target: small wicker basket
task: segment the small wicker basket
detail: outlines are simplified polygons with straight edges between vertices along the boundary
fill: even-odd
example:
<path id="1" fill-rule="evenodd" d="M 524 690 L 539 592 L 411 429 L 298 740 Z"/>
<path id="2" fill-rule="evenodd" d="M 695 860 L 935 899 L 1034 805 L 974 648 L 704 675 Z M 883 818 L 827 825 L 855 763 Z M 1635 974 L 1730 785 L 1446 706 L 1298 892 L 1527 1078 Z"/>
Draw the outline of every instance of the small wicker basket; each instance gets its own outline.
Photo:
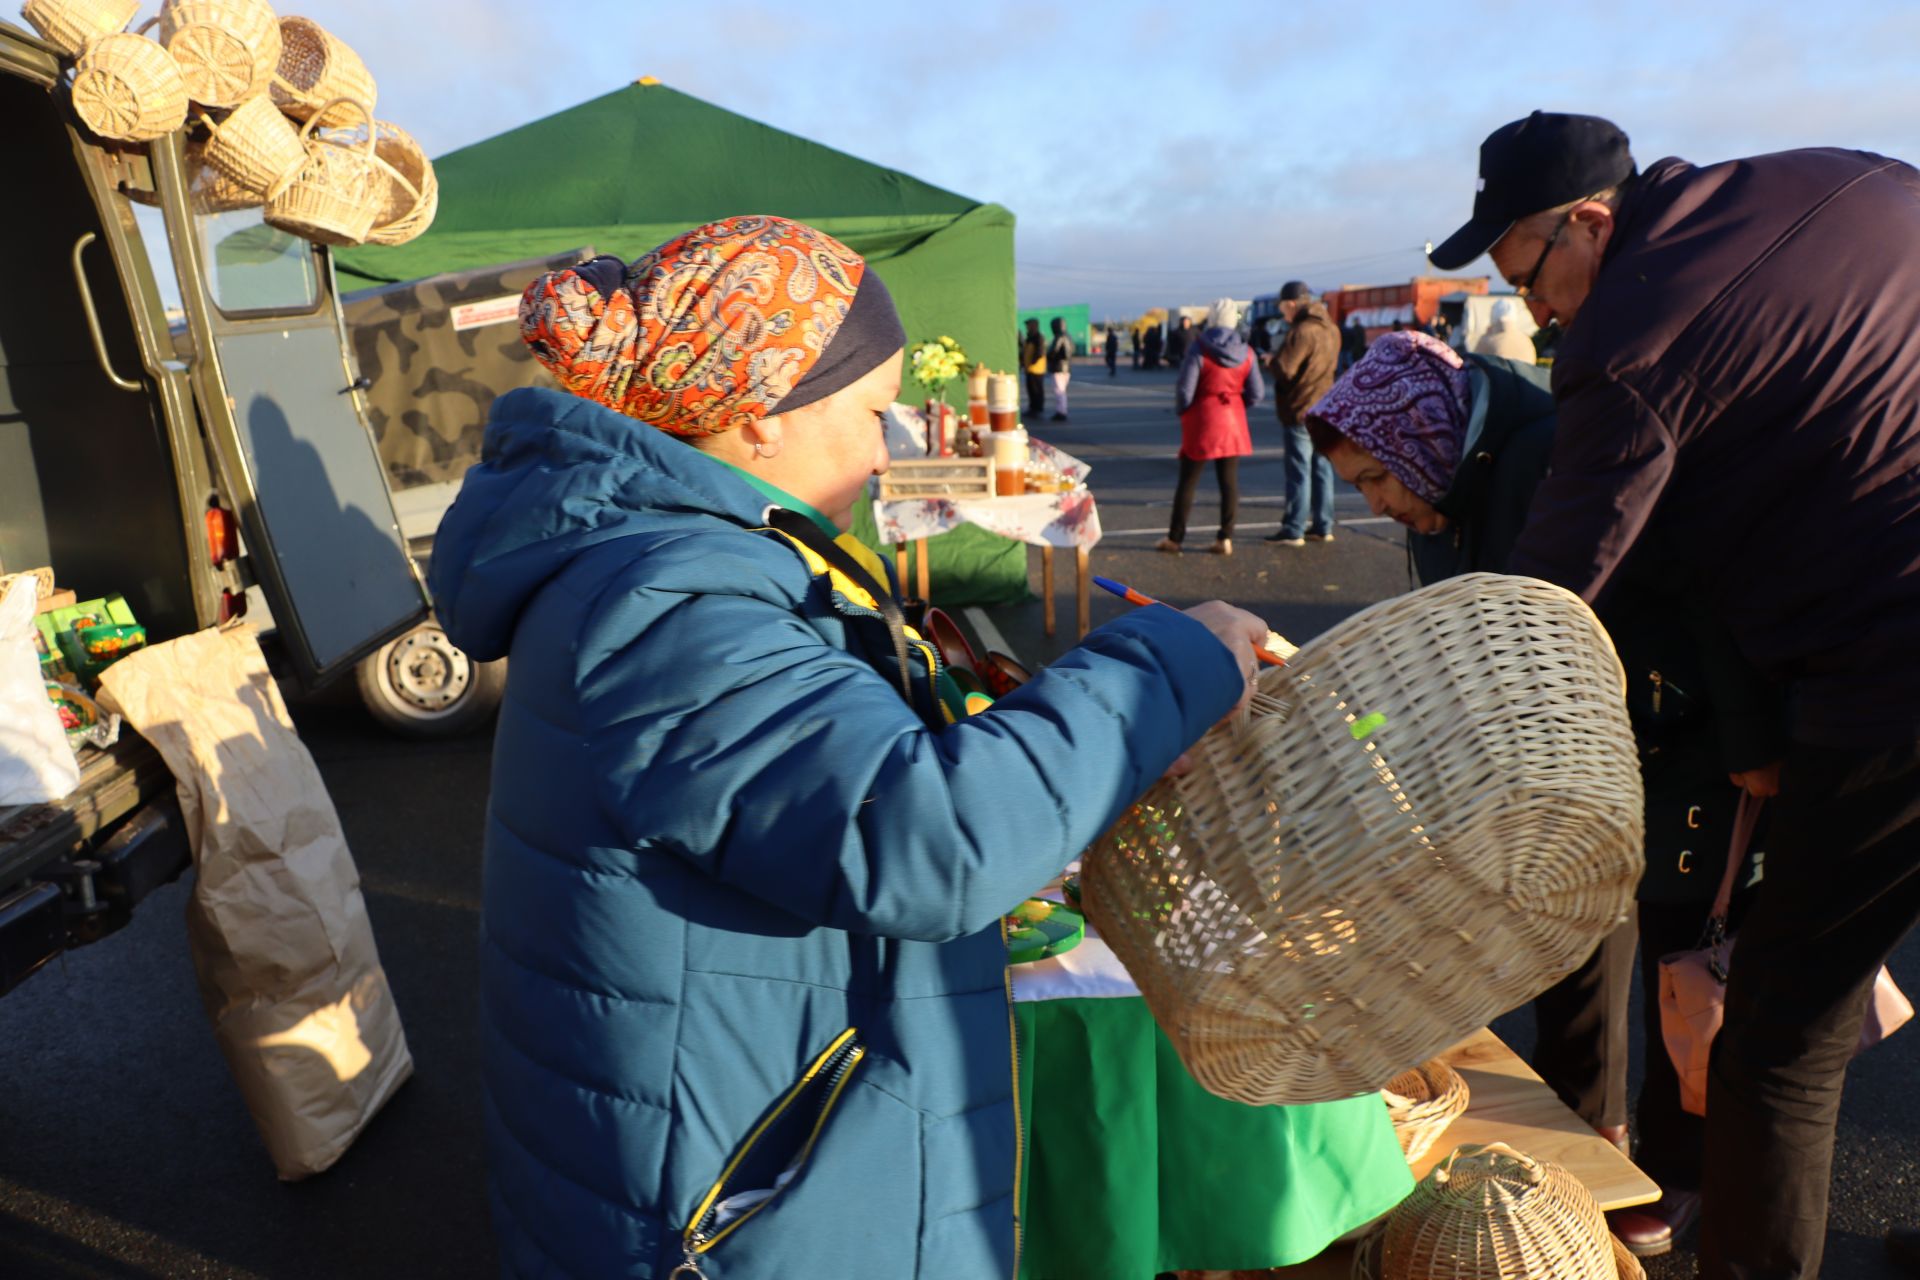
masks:
<path id="1" fill-rule="evenodd" d="M 1355 1250 L 1353 1280 L 1645 1280 L 1640 1263 L 1609 1233 L 1601 1209 L 1585 1186 L 1565 1168 L 1532 1158 L 1503 1144 L 1458 1147 L 1422 1181 Z"/>
<path id="2" fill-rule="evenodd" d="M 197 139 L 187 144 L 185 161 L 188 178 L 188 202 L 196 212 L 206 214 L 219 213 L 261 206 L 265 198 L 261 193 L 239 184 L 207 158 L 208 143 Z"/>
<path id="3" fill-rule="evenodd" d="M 95 38 L 84 47 L 75 65 L 71 94 L 75 111 L 94 133 L 106 139 L 133 142 L 149 141 L 179 129 L 187 118 L 188 94 L 179 69 L 165 47 L 136 33 L 118 32 Z"/>
<path id="4" fill-rule="evenodd" d="M 316 125 L 339 105 L 329 101 L 300 129 L 307 159 L 293 181 L 267 201 L 265 219 L 270 224 L 318 243 L 340 246 L 364 243 L 385 200 L 383 175 L 379 172 L 370 127 L 357 145 L 342 145 L 312 134 Z M 371 125 L 371 115 L 357 102 L 344 105 L 362 113 Z"/>
<path id="5" fill-rule="evenodd" d="M 69 57 L 77 57 L 89 41 L 98 37 L 122 31 L 139 10 L 141 0 L 25 0 L 22 15 L 47 43 Z"/>
<path id="6" fill-rule="evenodd" d="M 209 132 L 206 160 L 234 184 L 270 198 L 281 193 L 297 176 L 307 160 L 299 129 L 264 95 L 248 99 L 217 124 L 209 117 L 204 118 Z"/>
<path id="7" fill-rule="evenodd" d="M 397 245 L 412 240 L 427 229 L 438 207 L 438 183 L 432 164 L 415 139 L 401 127 L 384 121 L 373 121 L 376 167 L 383 180 L 380 187 L 383 201 L 366 242 L 383 245 Z M 336 144 L 352 146 L 364 145 L 366 127 L 327 130 L 324 136 Z"/>
<path id="8" fill-rule="evenodd" d="M 1396 1077 L 1382 1090 L 1397 1138 L 1409 1162 L 1416 1162 L 1431 1149 L 1455 1120 L 1467 1110 L 1470 1094 L 1464 1079 L 1444 1060 L 1432 1059 Z"/>
<path id="9" fill-rule="evenodd" d="M 344 108 L 335 110 L 333 105 L 344 101 L 362 105 L 369 114 L 376 103 L 376 83 L 360 58 L 351 48 L 311 19 L 292 16 L 280 18 L 281 54 L 271 87 L 274 102 L 287 114 L 302 121 L 318 118 L 323 126 L 350 126 L 354 113 Z"/>
<path id="10" fill-rule="evenodd" d="M 266 0 L 168 0 L 160 14 L 160 39 L 177 61 L 191 100 L 206 107 L 232 108 L 268 91 L 281 58 L 282 40 L 278 21 Z"/>

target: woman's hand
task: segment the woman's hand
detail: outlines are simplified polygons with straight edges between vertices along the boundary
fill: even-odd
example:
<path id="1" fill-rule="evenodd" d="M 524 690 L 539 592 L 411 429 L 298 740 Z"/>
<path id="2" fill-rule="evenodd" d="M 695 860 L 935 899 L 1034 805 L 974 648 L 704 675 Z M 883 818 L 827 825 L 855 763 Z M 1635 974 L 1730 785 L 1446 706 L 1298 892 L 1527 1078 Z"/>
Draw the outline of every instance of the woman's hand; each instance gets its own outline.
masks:
<path id="1" fill-rule="evenodd" d="M 1762 768 L 1729 774 L 1730 781 L 1756 800 L 1778 796 L 1780 792 L 1780 781 L 1781 761 L 1776 761 Z"/>
<path id="2" fill-rule="evenodd" d="M 1219 600 L 1205 602 L 1185 611 L 1186 615 L 1205 626 L 1228 650 L 1240 667 L 1246 687 L 1236 711 L 1250 697 L 1254 687 L 1254 678 L 1259 669 L 1254 648 L 1264 644 L 1270 630 L 1265 621 L 1255 615 Z"/>

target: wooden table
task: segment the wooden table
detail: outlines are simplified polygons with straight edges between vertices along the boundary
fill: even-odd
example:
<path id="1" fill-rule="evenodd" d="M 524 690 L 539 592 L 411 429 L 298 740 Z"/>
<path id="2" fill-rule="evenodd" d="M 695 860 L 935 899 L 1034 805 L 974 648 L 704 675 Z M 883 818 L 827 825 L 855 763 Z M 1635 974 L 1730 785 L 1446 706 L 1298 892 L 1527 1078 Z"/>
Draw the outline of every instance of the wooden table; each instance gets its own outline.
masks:
<path id="1" fill-rule="evenodd" d="M 903 589 L 920 599 L 932 603 L 926 539 L 917 539 L 912 542 L 914 567 L 917 571 L 917 590 L 910 587 L 908 552 L 908 543 L 897 544 L 895 551 L 896 576 Z M 1084 638 L 1090 630 L 1090 558 L 1087 548 L 1075 547 L 1076 577 L 1076 619 L 1079 637 Z M 1042 588 L 1044 629 L 1046 637 L 1054 637 L 1056 630 L 1054 547 L 1050 544 L 1040 544 L 1043 584 Z"/>
<path id="2" fill-rule="evenodd" d="M 1489 1030 L 1484 1028 L 1440 1055 L 1461 1074 L 1469 1089 L 1469 1108 L 1412 1167 L 1416 1177 L 1423 1176 L 1458 1145 L 1502 1142 L 1535 1157 L 1561 1165 L 1581 1180 L 1605 1211 L 1658 1200 L 1661 1189 L 1614 1146 L 1585 1125 L 1521 1059 Z M 1296 1266 L 1251 1273 L 1184 1273 L 1209 1276 L 1244 1275 L 1283 1280 L 1348 1280 L 1352 1252 L 1345 1246 L 1335 1246 L 1314 1260 Z"/>

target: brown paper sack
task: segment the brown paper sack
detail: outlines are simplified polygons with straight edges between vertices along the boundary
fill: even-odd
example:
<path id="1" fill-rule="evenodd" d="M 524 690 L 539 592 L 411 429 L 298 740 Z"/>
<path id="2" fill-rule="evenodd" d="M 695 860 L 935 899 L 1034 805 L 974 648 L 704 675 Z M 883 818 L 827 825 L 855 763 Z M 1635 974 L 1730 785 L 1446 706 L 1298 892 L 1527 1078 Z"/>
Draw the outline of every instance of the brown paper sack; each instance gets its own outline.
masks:
<path id="1" fill-rule="evenodd" d="M 206 631 L 138 651 L 105 671 L 100 696 L 161 753 L 175 777 L 198 873 L 185 916 L 201 994 L 215 1034 L 281 1179 L 296 1180 L 330 1167 L 413 1069 L 399 1016 L 379 960 L 354 863 L 323 780 L 294 727 L 249 625 L 223 632 Z"/>

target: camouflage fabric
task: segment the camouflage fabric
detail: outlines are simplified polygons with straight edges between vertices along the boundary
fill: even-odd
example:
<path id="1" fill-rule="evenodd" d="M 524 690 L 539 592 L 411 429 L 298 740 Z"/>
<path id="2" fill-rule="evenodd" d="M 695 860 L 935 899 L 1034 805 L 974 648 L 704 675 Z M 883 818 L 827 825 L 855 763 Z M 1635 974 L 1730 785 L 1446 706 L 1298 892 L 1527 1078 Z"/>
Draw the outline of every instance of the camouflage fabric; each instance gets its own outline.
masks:
<path id="1" fill-rule="evenodd" d="M 586 247 L 566 253 L 358 291 L 343 298 L 343 309 L 360 374 L 370 382 L 366 395 L 369 418 L 391 488 L 397 491 L 461 478 L 478 459 L 492 399 L 505 391 L 522 386 L 558 386 L 534 360 L 518 333 L 517 306 L 522 291 L 538 275 L 590 260 L 595 250 Z"/>

